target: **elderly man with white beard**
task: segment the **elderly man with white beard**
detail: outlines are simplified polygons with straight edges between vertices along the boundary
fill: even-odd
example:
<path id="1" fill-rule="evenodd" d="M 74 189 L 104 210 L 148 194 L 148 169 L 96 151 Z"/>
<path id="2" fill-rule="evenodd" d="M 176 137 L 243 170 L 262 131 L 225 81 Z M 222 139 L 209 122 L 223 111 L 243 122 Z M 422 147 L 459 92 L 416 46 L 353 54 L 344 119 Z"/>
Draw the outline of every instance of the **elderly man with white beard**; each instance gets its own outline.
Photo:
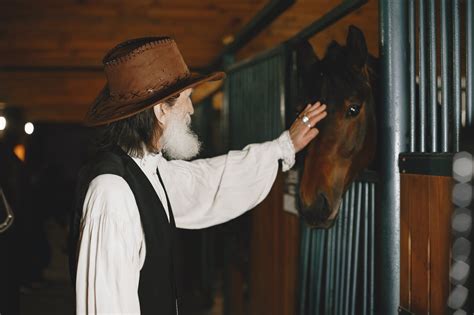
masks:
<path id="1" fill-rule="evenodd" d="M 207 159 L 188 161 L 199 153 L 200 143 L 190 128 L 193 106 L 190 97 L 193 88 L 203 82 L 223 79 L 225 75 L 221 72 L 205 75 L 191 73 L 183 60 L 174 40 L 168 37 L 150 37 L 131 40 L 120 44 L 109 52 L 103 59 L 107 83 L 87 113 L 85 123 L 90 126 L 99 126 L 101 133 L 97 154 L 79 173 L 74 213 L 71 228 L 70 249 L 71 272 L 76 288 L 76 314 L 179 314 L 179 289 L 176 284 L 177 275 L 175 241 L 175 228 L 200 229 L 226 222 L 253 208 L 265 198 L 273 185 L 281 159 L 283 172 L 292 167 L 296 153 L 306 146 L 319 132 L 314 126 L 326 116 L 325 106 L 319 103 L 308 105 L 292 126 L 274 141 L 249 145 L 240 151 L 231 151 L 225 155 Z"/>

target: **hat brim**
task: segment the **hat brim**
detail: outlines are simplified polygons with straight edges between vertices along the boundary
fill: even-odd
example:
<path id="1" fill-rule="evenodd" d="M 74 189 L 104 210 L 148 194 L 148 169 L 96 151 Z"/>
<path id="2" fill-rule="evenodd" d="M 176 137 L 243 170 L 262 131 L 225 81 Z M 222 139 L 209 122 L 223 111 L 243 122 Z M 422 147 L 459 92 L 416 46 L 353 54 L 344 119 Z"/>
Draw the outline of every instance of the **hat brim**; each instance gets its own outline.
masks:
<path id="1" fill-rule="evenodd" d="M 170 98 L 179 94 L 189 88 L 195 87 L 205 82 L 222 80 L 226 76 L 224 72 L 215 72 L 208 75 L 204 75 L 193 73 L 187 78 L 179 81 L 171 86 L 151 94 L 145 100 L 119 100 L 115 99 L 111 96 L 107 84 L 101 91 L 88 111 L 83 124 L 90 127 L 103 125 L 127 118 L 146 110 L 156 104 L 164 102 Z"/>

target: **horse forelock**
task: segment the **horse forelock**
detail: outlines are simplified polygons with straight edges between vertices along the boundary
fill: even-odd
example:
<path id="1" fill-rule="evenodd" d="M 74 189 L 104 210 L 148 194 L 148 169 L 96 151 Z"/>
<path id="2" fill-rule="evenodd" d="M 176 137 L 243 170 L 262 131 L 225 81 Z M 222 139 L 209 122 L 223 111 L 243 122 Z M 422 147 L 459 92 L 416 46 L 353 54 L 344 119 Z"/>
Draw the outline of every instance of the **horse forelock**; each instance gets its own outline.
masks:
<path id="1" fill-rule="evenodd" d="M 367 75 L 364 73 L 364 69 L 357 69 L 353 67 L 344 60 L 329 58 L 329 56 L 316 65 L 320 74 L 320 79 L 317 85 L 313 91 L 316 91 L 317 96 L 322 102 L 332 106 L 342 106 L 346 100 L 353 98 L 363 101 L 370 97 L 371 89 L 371 85 Z"/>
<path id="2" fill-rule="evenodd" d="M 300 97 L 302 105 L 319 101 L 327 105 L 328 118 L 322 121 L 319 125 L 320 129 L 324 130 L 326 125 L 332 125 L 331 121 L 336 117 L 335 113 L 339 111 L 344 110 L 347 103 L 366 103 L 372 100 L 372 87 L 373 71 L 369 61 L 362 67 L 353 65 L 348 56 L 351 52 L 345 47 L 334 42 L 330 45 L 325 56 L 322 60 L 318 60 L 304 70 L 303 80 L 304 92 Z"/>

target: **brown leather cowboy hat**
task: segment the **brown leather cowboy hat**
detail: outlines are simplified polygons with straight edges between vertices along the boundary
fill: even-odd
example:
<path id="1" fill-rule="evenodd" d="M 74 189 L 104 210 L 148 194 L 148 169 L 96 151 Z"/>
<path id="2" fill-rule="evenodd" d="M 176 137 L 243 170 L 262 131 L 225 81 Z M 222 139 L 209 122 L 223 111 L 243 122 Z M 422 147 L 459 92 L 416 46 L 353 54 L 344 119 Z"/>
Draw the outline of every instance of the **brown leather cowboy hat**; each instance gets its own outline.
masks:
<path id="1" fill-rule="evenodd" d="M 85 126 L 96 126 L 106 124 L 129 117 L 149 108 L 158 103 L 163 102 L 189 88 L 194 87 L 204 82 L 219 80 L 225 78 L 225 73 L 217 72 L 207 75 L 203 75 L 190 72 L 174 40 L 169 37 L 146 37 L 126 41 L 118 45 L 106 54 L 103 60 L 107 83 L 87 112 L 85 119 Z"/>

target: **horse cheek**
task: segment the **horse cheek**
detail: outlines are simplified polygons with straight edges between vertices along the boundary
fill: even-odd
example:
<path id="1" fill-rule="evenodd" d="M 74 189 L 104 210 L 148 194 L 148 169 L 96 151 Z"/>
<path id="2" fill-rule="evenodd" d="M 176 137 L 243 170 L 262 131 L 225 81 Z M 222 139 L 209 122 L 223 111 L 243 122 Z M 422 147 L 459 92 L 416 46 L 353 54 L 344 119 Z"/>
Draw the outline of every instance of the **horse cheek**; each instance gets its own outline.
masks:
<path id="1" fill-rule="evenodd" d="M 301 181 L 300 194 L 302 203 L 307 206 L 311 205 L 314 201 L 316 197 L 316 189 L 320 184 L 320 182 L 324 173 L 321 169 L 324 165 L 318 155 L 321 153 L 315 147 L 314 143 L 312 143 L 308 149 L 308 154 L 305 159 L 304 163 L 304 167 L 303 174 Z"/>

